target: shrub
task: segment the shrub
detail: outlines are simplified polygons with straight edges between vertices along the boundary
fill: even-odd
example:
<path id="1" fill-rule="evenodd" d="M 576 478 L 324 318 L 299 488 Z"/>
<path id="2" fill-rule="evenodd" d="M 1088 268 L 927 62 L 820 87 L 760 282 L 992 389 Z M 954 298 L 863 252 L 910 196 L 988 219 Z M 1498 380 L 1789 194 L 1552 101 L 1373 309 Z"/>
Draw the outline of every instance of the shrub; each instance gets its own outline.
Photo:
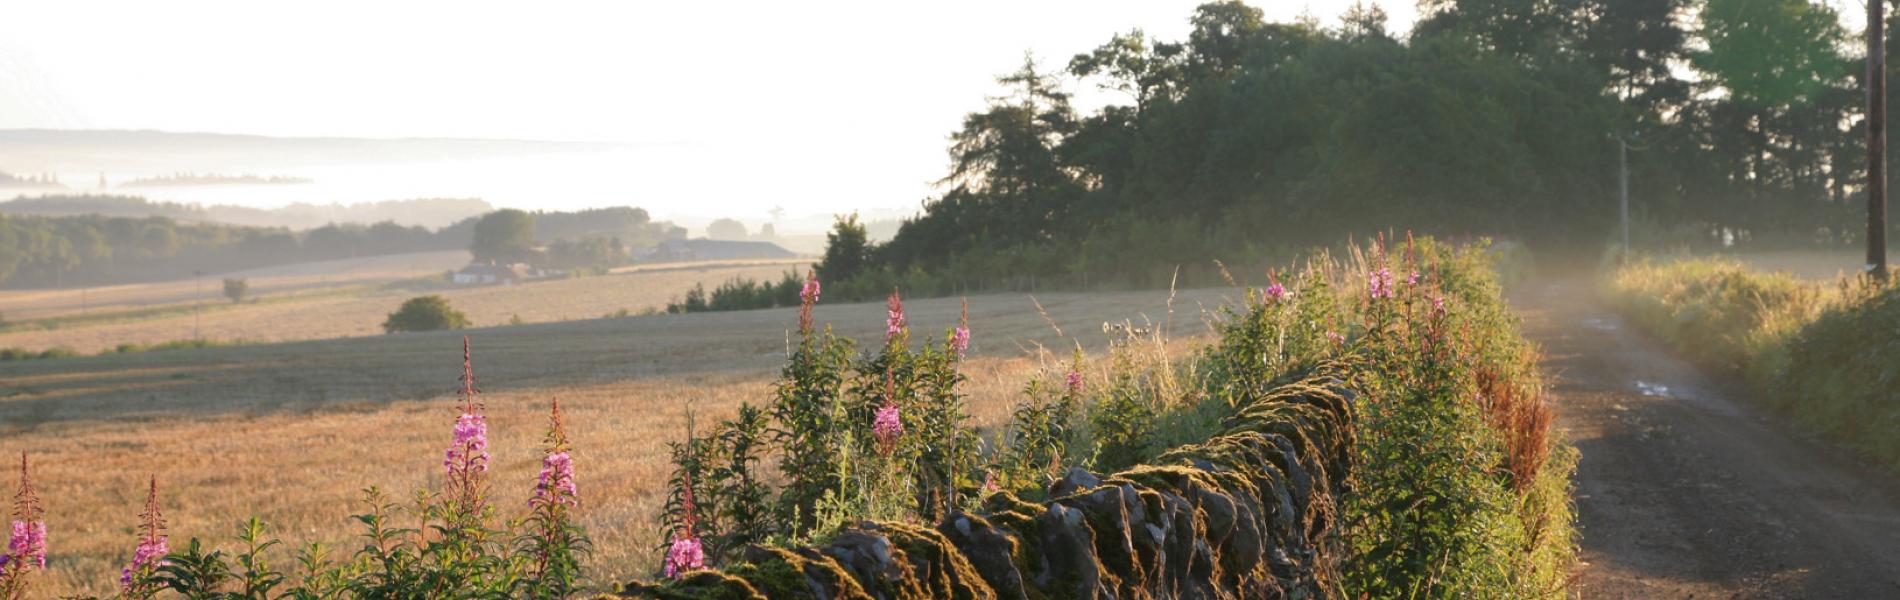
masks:
<path id="1" fill-rule="evenodd" d="M 720 284 L 709 293 L 702 284 L 697 284 L 686 292 L 684 299 L 671 302 L 666 306 L 666 312 L 673 314 L 696 312 L 746 310 L 797 306 L 799 302 L 799 291 L 804 282 L 800 279 L 795 271 L 788 271 L 777 281 L 758 282 L 745 277 L 736 277 Z"/>
<path id="2" fill-rule="evenodd" d="M 37 351 L 18 348 L 0 348 L 0 361 L 11 361 L 38 360 L 60 358 L 66 358 L 78 356 L 77 352 L 70 348 L 61 346 Z"/>
<path id="3" fill-rule="evenodd" d="M 447 330 L 467 328 L 471 322 L 463 313 L 449 305 L 446 299 L 438 295 L 430 295 L 413 298 L 407 301 L 396 311 L 390 314 L 382 326 L 387 333 Z"/>
<path id="4" fill-rule="evenodd" d="M 242 302 L 248 292 L 248 280 L 244 278 L 223 278 L 223 294 L 234 303 Z"/>

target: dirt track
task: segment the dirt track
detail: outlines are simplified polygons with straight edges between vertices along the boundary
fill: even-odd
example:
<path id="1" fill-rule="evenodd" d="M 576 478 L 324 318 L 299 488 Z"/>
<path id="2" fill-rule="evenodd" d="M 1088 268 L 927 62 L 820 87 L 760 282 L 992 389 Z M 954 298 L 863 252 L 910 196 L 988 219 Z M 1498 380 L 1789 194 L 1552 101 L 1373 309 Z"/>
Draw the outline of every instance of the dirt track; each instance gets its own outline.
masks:
<path id="1" fill-rule="evenodd" d="M 1721 384 L 1678 359 L 1596 301 L 1589 280 L 1578 278 L 1529 283 L 1511 299 L 1524 320 L 1525 333 L 1544 347 L 1546 372 L 1551 373 L 1559 426 L 1582 451 L 1576 494 L 1582 532 L 1582 569 L 1577 591 L 1586 598 L 1900 598 L 1900 485 L 1795 432 L 1735 386 Z"/>

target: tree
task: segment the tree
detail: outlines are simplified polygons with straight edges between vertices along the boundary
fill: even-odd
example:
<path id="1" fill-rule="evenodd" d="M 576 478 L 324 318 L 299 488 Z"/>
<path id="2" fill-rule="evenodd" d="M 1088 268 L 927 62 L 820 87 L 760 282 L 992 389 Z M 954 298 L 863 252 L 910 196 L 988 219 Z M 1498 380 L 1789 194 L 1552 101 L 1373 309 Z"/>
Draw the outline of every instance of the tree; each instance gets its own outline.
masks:
<path id="1" fill-rule="evenodd" d="M 524 211 L 513 209 L 503 209 L 483 215 L 475 225 L 470 250 L 475 261 L 508 264 L 526 262 L 534 257 L 535 247 L 535 218 Z"/>
<path id="2" fill-rule="evenodd" d="M 402 304 L 398 310 L 390 314 L 382 326 L 387 333 L 430 331 L 459 329 L 468 327 L 471 323 L 464 313 L 453 308 L 446 299 L 438 295 L 414 297 Z"/>
<path id="3" fill-rule="evenodd" d="M 248 282 L 246 278 L 223 278 L 223 294 L 234 303 L 240 303 L 245 297 L 248 291 Z"/>
<path id="4" fill-rule="evenodd" d="M 750 236 L 744 224 L 734 219 L 728 218 L 721 218 L 710 223 L 707 229 L 707 234 L 710 239 L 719 240 L 745 240 Z"/>
<path id="5" fill-rule="evenodd" d="M 1829 87 L 1838 85 L 1849 72 L 1849 64 L 1840 53 L 1845 34 L 1833 9 L 1803 0 L 1709 0 L 1702 10 L 1700 35 L 1708 49 L 1691 54 L 1691 65 L 1706 74 L 1737 102 L 1755 109 L 1775 108 L 1810 101 Z"/>
<path id="6" fill-rule="evenodd" d="M 832 231 L 827 234 L 827 243 L 824 257 L 816 269 L 822 279 L 833 282 L 843 282 L 851 279 L 861 272 L 868 260 L 868 235 L 857 214 L 837 216 Z"/>

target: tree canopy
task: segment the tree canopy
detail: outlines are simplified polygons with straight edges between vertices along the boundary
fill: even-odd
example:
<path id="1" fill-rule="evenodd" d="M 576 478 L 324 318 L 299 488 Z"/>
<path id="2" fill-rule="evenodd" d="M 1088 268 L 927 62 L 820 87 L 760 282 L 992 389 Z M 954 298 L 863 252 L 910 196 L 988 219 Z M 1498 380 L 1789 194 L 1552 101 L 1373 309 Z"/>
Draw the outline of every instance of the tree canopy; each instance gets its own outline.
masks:
<path id="1" fill-rule="evenodd" d="M 1618 145 L 1627 143 L 1639 231 L 1655 243 L 1769 243 L 1841 245 L 1855 242 L 1862 147 L 1855 56 L 1832 8 L 1797 0 L 1550 0 L 1424 0 L 1413 32 L 1394 38 L 1377 8 L 1356 6 L 1331 26 L 1309 20 L 1276 24 L 1240 1 L 1212 2 L 1192 11 L 1187 40 L 1160 41 L 1139 30 L 1108 34 L 1103 45 L 1078 52 L 1058 74 L 1029 59 L 997 80 L 1002 91 L 949 135 L 949 167 L 937 195 L 889 241 L 870 247 L 860 286 L 870 295 L 900 282 L 945 290 L 1058 282 L 1165 283 L 1175 266 L 1264 263 L 1308 246 L 1387 231 L 1516 237 L 1547 251 L 1594 257 L 1616 222 Z M 1114 102 L 1083 114 L 1071 107 L 1067 84 L 1112 91 Z"/>

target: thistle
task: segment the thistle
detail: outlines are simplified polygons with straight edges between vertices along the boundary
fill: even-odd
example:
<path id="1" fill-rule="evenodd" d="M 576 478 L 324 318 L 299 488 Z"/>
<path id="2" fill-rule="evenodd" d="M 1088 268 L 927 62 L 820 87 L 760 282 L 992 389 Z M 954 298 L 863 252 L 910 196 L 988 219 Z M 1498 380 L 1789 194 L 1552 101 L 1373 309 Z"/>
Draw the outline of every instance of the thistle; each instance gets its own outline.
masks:
<path id="1" fill-rule="evenodd" d="M 121 598 L 149 598 L 161 589 L 151 579 L 157 570 L 169 564 L 165 559 L 169 552 L 168 539 L 164 532 L 166 527 L 158 501 L 156 479 L 153 475 L 150 482 L 145 508 L 141 515 L 141 532 L 131 563 L 122 570 L 121 585 Z"/>

